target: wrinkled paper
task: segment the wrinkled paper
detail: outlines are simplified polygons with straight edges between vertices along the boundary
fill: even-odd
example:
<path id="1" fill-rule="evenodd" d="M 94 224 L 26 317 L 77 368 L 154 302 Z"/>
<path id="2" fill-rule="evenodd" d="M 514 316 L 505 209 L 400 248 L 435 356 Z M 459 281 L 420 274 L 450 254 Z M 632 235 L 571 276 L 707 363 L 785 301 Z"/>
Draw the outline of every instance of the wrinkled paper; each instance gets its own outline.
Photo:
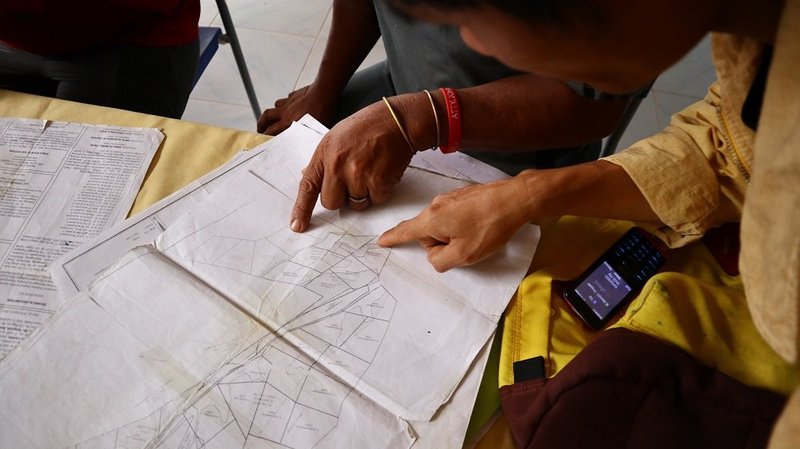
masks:
<path id="1" fill-rule="evenodd" d="M 435 195 L 464 185 L 462 181 L 410 168 L 388 204 L 360 213 L 317 210 L 307 233 L 291 233 L 287 224 L 302 167 L 316 144 L 299 148 L 279 144 L 283 134 L 267 143 L 274 146 L 216 187 L 149 245 L 135 248 L 109 267 L 54 320 L 0 365 L 0 394 L 9 406 L 0 410 L 0 447 L 280 448 L 407 448 L 416 441 L 422 447 L 453 446 L 451 423 L 458 423 L 463 434 L 491 337 L 500 315 L 527 270 L 539 235 L 535 226 L 522 228 L 502 253 L 474 267 L 438 274 L 428 265 L 424 251 L 415 244 L 389 249 L 376 246 L 378 234 L 421 211 Z"/>

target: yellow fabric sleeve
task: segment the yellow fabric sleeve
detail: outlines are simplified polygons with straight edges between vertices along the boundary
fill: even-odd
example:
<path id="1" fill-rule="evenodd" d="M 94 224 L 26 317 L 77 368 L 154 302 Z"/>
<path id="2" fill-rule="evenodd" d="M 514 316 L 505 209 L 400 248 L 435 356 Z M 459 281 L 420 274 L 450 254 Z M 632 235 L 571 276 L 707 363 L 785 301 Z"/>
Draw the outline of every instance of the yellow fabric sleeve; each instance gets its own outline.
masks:
<path id="1" fill-rule="evenodd" d="M 732 141 L 722 121 L 718 84 L 713 84 L 706 98 L 673 115 L 670 124 L 664 131 L 640 141 L 628 148 L 604 159 L 622 167 L 638 187 L 662 223 L 644 227 L 674 248 L 682 246 L 698 239 L 709 229 L 729 221 L 738 221 L 743 205 L 747 174 L 740 167 L 739 160 L 731 145 Z"/>

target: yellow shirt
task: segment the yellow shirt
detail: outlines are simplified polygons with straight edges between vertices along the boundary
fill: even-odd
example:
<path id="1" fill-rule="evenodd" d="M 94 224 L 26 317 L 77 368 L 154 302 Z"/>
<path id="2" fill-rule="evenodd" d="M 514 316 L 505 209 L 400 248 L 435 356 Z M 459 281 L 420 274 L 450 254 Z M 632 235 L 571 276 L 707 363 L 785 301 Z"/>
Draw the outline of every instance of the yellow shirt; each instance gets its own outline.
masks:
<path id="1" fill-rule="evenodd" d="M 776 37 L 757 133 L 742 123 L 741 110 L 763 56 L 763 45 L 751 39 L 722 34 L 712 36 L 713 56 L 718 78 L 704 100 L 675 115 L 668 129 L 606 159 L 623 167 L 643 193 L 663 223 L 653 223 L 651 229 L 672 246 L 680 246 L 698 238 L 708 229 L 727 221 L 742 221 L 740 266 L 749 309 L 758 330 L 774 350 L 788 361 L 797 365 L 800 339 L 800 126 L 800 0 L 786 0 Z M 770 447 L 796 447 L 800 441 L 800 393 L 795 392 L 775 431 Z"/>

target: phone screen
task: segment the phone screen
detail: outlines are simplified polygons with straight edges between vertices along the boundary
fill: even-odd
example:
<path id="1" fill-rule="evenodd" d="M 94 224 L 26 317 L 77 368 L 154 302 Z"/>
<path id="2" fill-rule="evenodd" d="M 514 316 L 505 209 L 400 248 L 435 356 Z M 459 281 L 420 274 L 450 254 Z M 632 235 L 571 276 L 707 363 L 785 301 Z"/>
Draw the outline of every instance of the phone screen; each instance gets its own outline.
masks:
<path id="1" fill-rule="evenodd" d="M 656 273 L 665 262 L 663 254 L 651 243 L 650 238 L 640 228 L 632 227 L 580 276 L 574 281 L 569 282 L 570 286 L 563 291 L 562 295 L 569 305 L 587 324 L 595 329 L 601 329 L 627 301 L 632 299 L 650 277 Z"/>
<path id="2" fill-rule="evenodd" d="M 633 289 L 608 262 L 603 262 L 578 285 L 575 288 L 575 292 L 586 304 L 599 319 L 604 319 Z"/>

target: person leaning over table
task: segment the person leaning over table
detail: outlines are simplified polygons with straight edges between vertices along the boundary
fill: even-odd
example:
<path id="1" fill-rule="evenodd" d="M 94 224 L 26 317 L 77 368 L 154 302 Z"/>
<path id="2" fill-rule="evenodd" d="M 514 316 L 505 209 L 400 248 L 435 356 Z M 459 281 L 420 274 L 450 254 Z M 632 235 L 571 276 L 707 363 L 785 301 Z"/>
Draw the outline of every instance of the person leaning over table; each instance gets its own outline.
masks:
<path id="1" fill-rule="evenodd" d="M 365 197 L 370 200 L 349 205 L 355 207 L 382 202 L 412 159 L 409 144 L 416 151 L 438 146 L 446 137 L 445 107 L 440 87 L 456 88 L 464 111 L 462 149 L 489 148 L 499 151 L 467 152 L 472 156 L 512 174 L 531 167 L 544 168 L 568 165 L 596 159 L 600 148 L 600 139 L 610 133 L 618 123 L 628 99 L 600 95 L 581 83 L 567 83 L 513 70 L 466 47 L 454 27 L 433 25 L 409 20 L 377 0 L 334 0 L 332 9 L 333 19 L 323 59 L 314 82 L 277 101 L 275 107 L 263 112 L 257 131 L 275 135 L 307 112 L 332 129 L 319 146 L 309 171 L 331 180 L 341 176 L 340 182 L 328 183 L 309 175 L 315 190 L 322 187 L 323 204 L 331 208 L 345 205 L 344 191 L 356 198 Z M 360 71 L 356 70 L 381 35 L 387 55 L 386 60 Z M 404 140 L 381 96 L 386 96 L 394 112 L 402 117 L 410 144 Z M 432 109 L 433 101 L 441 124 L 438 137 Z M 305 226 L 311 211 L 306 207 L 300 221 Z M 345 168 L 349 163 L 360 167 L 350 172 Z"/>
<path id="2" fill-rule="evenodd" d="M 198 24 L 200 9 L 200 0 L 91 0 L 69 1 L 43 0 L 5 0 L 0 3 L 0 88 L 180 119 L 186 106 L 192 87 L 199 57 Z"/>
<path id="3" fill-rule="evenodd" d="M 570 167 L 550 170 L 528 170 L 509 180 L 466 188 L 437 197 L 427 210 L 381 235 L 378 243 L 388 247 L 416 240 L 426 248 L 431 264 L 440 271 L 479 262 L 502 246 L 521 225 L 554 216 L 570 215 L 631 220 L 641 223 L 673 248 L 698 240 L 707 230 L 725 223 L 741 221 L 740 269 L 748 306 L 757 329 L 777 354 L 797 367 L 800 338 L 800 207 L 800 96 L 800 0 L 771 0 L 757 3 L 732 0 L 679 1 L 593 0 L 519 2 L 508 0 L 390 0 L 409 15 L 425 20 L 457 25 L 466 43 L 476 50 L 496 57 L 510 66 L 564 79 L 580 79 L 608 92 L 625 92 L 651 79 L 676 61 L 708 32 L 712 31 L 713 59 L 719 76 L 704 99 L 675 116 L 668 129 L 606 159 Z M 797 447 L 800 436 L 800 390 L 795 390 L 774 430 L 770 444 L 772 448 Z"/>

